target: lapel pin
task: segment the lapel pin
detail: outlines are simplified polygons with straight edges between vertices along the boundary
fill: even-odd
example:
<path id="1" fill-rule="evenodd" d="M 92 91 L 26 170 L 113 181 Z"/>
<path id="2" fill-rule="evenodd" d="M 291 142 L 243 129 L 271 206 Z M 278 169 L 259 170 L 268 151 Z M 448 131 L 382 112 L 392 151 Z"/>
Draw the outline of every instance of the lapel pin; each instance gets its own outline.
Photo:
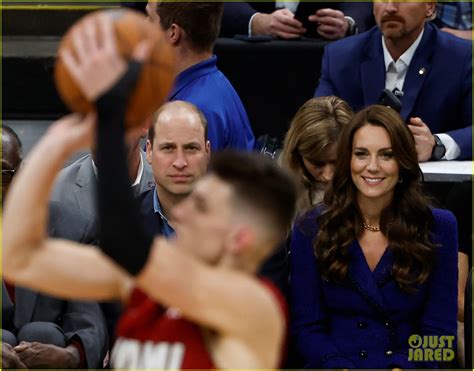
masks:
<path id="1" fill-rule="evenodd" d="M 427 70 L 423 67 L 421 68 L 420 68 L 419 72 L 418 70 L 419 75 L 424 75 L 426 71 Z"/>

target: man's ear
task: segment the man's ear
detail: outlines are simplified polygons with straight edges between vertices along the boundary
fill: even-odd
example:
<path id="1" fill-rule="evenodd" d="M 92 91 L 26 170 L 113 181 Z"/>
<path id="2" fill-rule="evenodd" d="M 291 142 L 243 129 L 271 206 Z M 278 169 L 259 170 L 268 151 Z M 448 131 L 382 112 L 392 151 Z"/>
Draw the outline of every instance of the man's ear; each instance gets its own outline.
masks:
<path id="1" fill-rule="evenodd" d="M 147 161 L 151 166 L 152 162 L 152 144 L 150 140 L 148 139 L 146 142 L 146 157 Z"/>
<path id="2" fill-rule="evenodd" d="M 210 158 L 211 152 L 211 145 L 209 140 L 207 140 L 205 144 L 205 151 L 208 158 Z"/>
<path id="3" fill-rule="evenodd" d="M 426 8 L 426 19 L 427 17 L 430 21 L 431 20 L 435 18 L 436 10 L 436 2 L 428 2 L 425 4 Z"/>
<path id="4" fill-rule="evenodd" d="M 180 42 L 182 35 L 182 29 L 177 24 L 173 23 L 168 29 L 166 32 L 167 35 L 169 40 L 172 45 L 176 45 Z"/>

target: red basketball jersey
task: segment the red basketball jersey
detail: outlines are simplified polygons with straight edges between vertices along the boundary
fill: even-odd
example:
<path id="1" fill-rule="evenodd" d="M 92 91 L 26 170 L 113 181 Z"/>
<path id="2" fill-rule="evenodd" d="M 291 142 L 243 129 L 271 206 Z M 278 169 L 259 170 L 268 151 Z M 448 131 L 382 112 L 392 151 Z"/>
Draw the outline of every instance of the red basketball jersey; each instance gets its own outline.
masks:
<path id="1" fill-rule="evenodd" d="M 127 368 L 140 369 L 150 368 L 157 369 L 212 369 L 216 368 L 206 346 L 200 327 L 182 316 L 178 310 L 173 308 L 165 308 L 153 301 L 139 289 L 135 289 L 132 294 L 127 307 L 117 327 L 117 340 L 114 346 L 111 357 L 111 365 L 117 369 Z M 286 306 L 280 293 L 269 283 L 264 283 L 277 298 L 286 317 Z"/>

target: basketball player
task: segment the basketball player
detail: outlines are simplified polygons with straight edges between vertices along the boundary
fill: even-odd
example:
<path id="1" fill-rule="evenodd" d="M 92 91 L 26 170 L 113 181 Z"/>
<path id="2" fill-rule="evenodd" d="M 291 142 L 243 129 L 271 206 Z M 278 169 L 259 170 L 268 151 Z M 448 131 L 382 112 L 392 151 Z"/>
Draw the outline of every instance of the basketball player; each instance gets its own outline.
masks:
<path id="1" fill-rule="evenodd" d="M 97 112 L 84 118 L 77 115 L 68 116 L 54 125 L 40 141 L 15 179 L 6 202 L 4 220 L 4 273 L 6 278 L 18 284 L 67 298 L 98 299 L 121 299 L 128 303 L 128 308 L 118 327 L 118 341 L 112 356 L 112 366 L 118 368 L 272 368 L 278 367 L 285 333 L 285 308 L 276 290 L 254 276 L 260 264 L 283 237 L 293 216 L 296 191 L 294 182 L 271 161 L 253 154 L 223 153 L 211 162 L 211 173 L 200 180 L 191 195 L 173 210 L 172 216 L 177 238 L 169 241 L 144 234 L 129 186 L 124 145 L 124 116 L 127 99 L 140 71 L 140 62 L 130 62 L 129 66 L 117 53 L 111 21 L 105 15 L 85 24 L 74 34 L 76 58 L 69 51 L 61 54 L 86 97 L 96 102 Z M 71 241 L 48 239 L 45 234 L 48 198 L 56 175 L 67 157 L 80 148 L 91 145 L 96 127 L 99 170 L 99 203 L 101 251 Z M 145 41 L 134 50 L 134 58 L 143 62 L 150 47 Z"/>

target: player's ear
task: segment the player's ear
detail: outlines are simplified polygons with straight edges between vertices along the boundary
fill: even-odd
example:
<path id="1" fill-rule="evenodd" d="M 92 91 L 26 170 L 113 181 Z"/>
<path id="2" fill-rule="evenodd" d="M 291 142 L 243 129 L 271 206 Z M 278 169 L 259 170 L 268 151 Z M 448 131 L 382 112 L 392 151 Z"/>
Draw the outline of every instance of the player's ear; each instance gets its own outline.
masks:
<path id="1" fill-rule="evenodd" d="M 229 245 L 229 249 L 232 254 L 239 255 L 246 252 L 254 243 L 256 238 L 255 233 L 252 229 L 244 226 L 240 226 L 235 228 L 230 237 Z"/>

